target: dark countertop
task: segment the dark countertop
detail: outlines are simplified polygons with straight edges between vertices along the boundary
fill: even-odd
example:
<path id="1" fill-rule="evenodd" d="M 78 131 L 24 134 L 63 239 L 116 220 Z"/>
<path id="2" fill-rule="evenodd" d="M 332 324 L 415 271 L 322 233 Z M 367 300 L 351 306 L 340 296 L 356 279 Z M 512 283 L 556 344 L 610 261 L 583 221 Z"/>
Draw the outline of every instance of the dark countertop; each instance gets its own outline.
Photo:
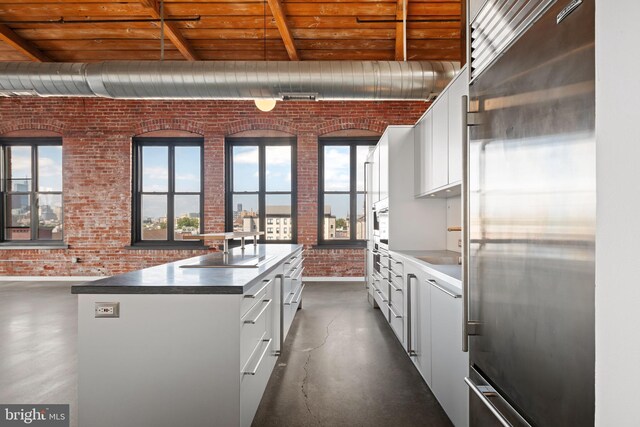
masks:
<path id="1" fill-rule="evenodd" d="M 215 253 L 199 256 L 114 276 L 79 285 L 72 286 L 71 293 L 76 294 L 241 294 L 249 289 L 293 253 L 302 248 L 300 244 L 260 244 L 255 247 L 249 243 L 244 250 L 244 254 L 262 256 L 268 259 L 261 266 L 253 268 L 181 268 L 181 266 L 201 263 L 216 257 L 222 257 L 222 253 Z M 232 248 L 229 253 L 233 255 L 240 255 L 243 251 L 239 248 Z"/>
<path id="2" fill-rule="evenodd" d="M 462 276 L 461 265 L 444 265 L 432 264 L 417 258 L 420 257 L 453 257 L 457 258 L 461 255 L 457 252 L 442 250 L 394 250 L 391 251 L 410 258 L 415 262 L 424 266 L 444 276 L 445 277 L 440 277 L 449 283 L 456 286 L 461 287 L 461 278 Z"/>

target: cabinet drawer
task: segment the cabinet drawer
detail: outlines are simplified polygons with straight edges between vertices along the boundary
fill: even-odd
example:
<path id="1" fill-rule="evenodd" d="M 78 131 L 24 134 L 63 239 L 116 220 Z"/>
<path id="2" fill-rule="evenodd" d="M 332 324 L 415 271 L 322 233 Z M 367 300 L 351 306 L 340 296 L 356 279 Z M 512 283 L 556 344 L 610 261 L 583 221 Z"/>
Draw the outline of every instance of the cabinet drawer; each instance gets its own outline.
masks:
<path id="1" fill-rule="evenodd" d="M 389 258 L 389 262 L 390 270 L 391 271 L 397 275 L 398 275 L 402 276 L 404 272 L 404 267 L 403 262 L 390 256 Z"/>
<path id="2" fill-rule="evenodd" d="M 268 311 L 273 309 L 273 299 L 264 299 L 255 304 L 241 319 L 240 357 L 240 366 L 245 366 L 249 358 L 259 343 L 264 337 L 267 330 L 267 325 Z"/>
<path id="3" fill-rule="evenodd" d="M 244 294 L 241 303 L 241 310 L 240 308 L 241 317 L 243 317 L 253 308 L 255 304 L 267 298 L 267 292 L 270 292 L 274 279 L 265 279 L 259 283 L 255 285 L 248 291 Z"/>
<path id="4" fill-rule="evenodd" d="M 295 271 L 296 269 L 301 268 L 303 261 L 303 250 L 291 256 L 288 261 L 285 262 L 284 269 L 285 277 L 290 277 L 296 274 Z"/>
<path id="5" fill-rule="evenodd" d="M 374 293 L 374 298 L 380 309 L 383 313 L 386 319 L 388 320 L 388 299 L 386 295 L 381 289 L 377 289 Z"/>
<path id="6" fill-rule="evenodd" d="M 302 293 L 305 285 L 300 281 L 296 281 L 297 285 L 293 292 L 293 296 L 290 303 L 291 309 L 293 313 L 294 317 L 302 299 Z"/>
<path id="7" fill-rule="evenodd" d="M 243 369 L 240 387 L 240 425 L 243 427 L 250 427 L 265 389 L 275 361 L 273 341 L 265 338 L 260 341 Z"/>
<path id="8" fill-rule="evenodd" d="M 404 317 L 398 309 L 398 306 L 392 304 L 389 308 L 389 314 L 390 324 L 392 329 L 399 340 L 402 343 L 403 347 L 405 342 L 404 337 Z"/>

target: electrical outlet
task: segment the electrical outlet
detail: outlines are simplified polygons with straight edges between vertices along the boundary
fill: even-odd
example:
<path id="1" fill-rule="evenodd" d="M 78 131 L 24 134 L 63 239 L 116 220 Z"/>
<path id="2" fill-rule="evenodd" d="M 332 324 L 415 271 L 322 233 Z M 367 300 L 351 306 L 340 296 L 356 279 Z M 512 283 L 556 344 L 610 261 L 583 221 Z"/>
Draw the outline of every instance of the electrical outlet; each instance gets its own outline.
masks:
<path id="1" fill-rule="evenodd" d="M 462 246 L 462 240 L 460 239 L 458 239 L 458 248 L 461 248 Z"/>
<path id="2" fill-rule="evenodd" d="M 95 318 L 119 318 L 119 302 L 95 302 Z"/>

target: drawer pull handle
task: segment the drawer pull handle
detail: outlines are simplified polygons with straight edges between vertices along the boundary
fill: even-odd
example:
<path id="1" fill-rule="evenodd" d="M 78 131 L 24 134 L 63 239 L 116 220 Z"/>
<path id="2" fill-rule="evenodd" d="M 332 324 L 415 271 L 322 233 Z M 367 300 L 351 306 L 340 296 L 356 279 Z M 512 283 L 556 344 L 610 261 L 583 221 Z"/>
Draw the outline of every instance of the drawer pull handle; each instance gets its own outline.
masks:
<path id="1" fill-rule="evenodd" d="M 376 290 L 377 293 L 381 295 L 380 296 L 382 300 L 382 302 L 387 303 L 388 301 L 388 299 L 381 290 Z"/>
<path id="2" fill-rule="evenodd" d="M 297 266 L 288 270 L 287 275 L 286 273 L 285 278 L 292 278 L 293 274 L 298 268 L 298 266 Z"/>
<path id="3" fill-rule="evenodd" d="M 298 282 L 301 278 L 305 268 L 304 266 L 299 272 L 297 276 L 293 278 L 291 279 Z"/>
<path id="4" fill-rule="evenodd" d="M 301 284 L 300 288 L 297 295 L 298 295 L 296 299 L 295 297 L 295 301 L 293 301 L 293 304 L 298 304 L 300 301 L 300 297 L 301 299 L 302 292 L 305 286 L 304 284 Z"/>
<path id="5" fill-rule="evenodd" d="M 272 301 L 272 299 L 267 299 L 269 300 L 263 300 L 264 303 L 266 303 L 254 319 L 246 320 L 244 320 L 243 324 L 255 324 L 268 308 Z"/>
<path id="6" fill-rule="evenodd" d="M 262 287 L 256 292 L 252 294 L 248 294 L 244 295 L 244 298 L 249 298 L 254 299 L 264 290 L 268 287 L 272 280 L 270 279 L 266 279 L 262 281 L 266 284 Z"/>
<path id="7" fill-rule="evenodd" d="M 412 280 L 417 278 L 416 274 L 409 273 L 406 280 L 407 286 L 407 337 L 407 352 L 410 357 L 418 356 L 417 352 L 413 349 L 412 326 Z"/>
<path id="8" fill-rule="evenodd" d="M 395 286 L 392 282 L 392 281 L 387 280 L 387 281 L 389 285 L 394 291 L 399 292 L 403 292 L 403 290 Z"/>
<path id="9" fill-rule="evenodd" d="M 257 371 L 259 368 L 267 352 L 272 341 L 272 339 L 264 340 L 263 338 L 262 343 L 266 343 L 265 347 L 259 359 L 258 360 L 254 369 L 250 371 L 243 371 L 242 374 L 245 375 L 256 375 Z"/>
<path id="10" fill-rule="evenodd" d="M 428 282 L 433 286 L 439 290 L 453 298 L 458 299 L 456 298 L 461 298 L 461 294 L 456 294 L 439 285 L 438 285 L 436 281 L 432 279 L 427 279 L 427 283 Z"/>
<path id="11" fill-rule="evenodd" d="M 391 304 L 388 305 L 388 306 L 391 313 L 395 318 L 402 318 L 402 315 L 397 314 L 393 309 Z"/>

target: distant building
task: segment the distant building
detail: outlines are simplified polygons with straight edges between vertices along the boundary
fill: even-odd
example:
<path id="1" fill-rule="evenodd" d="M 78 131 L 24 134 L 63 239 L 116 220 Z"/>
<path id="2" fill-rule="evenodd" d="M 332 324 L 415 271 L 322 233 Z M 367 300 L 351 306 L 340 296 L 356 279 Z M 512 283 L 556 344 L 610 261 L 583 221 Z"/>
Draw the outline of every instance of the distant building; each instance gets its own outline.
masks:
<path id="1" fill-rule="evenodd" d="M 279 206 L 276 205 L 272 206 L 268 206 L 266 212 L 266 221 L 265 240 L 292 240 L 292 232 L 291 207 L 288 205 L 281 205 Z"/>
<path id="2" fill-rule="evenodd" d="M 328 240 L 336 238 L 336 218 L 331 212 L 331 207 L 325 204 L 324 208 L 323 229 L 323 233 L 324 239 Z"/>

